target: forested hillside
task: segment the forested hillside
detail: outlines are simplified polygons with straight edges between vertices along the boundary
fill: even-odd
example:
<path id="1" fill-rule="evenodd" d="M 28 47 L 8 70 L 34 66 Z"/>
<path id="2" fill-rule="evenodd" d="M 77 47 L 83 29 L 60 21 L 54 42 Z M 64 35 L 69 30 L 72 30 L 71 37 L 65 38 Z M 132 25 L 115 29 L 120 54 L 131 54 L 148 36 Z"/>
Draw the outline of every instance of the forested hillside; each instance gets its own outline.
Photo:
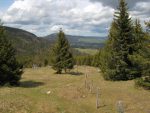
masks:
<path id="1" fill-rule="evenodd" d="M 30 67 L 34 64 L 35 64 L 39 66 L 46 65 L 43 63 L 47 62 L 50 63 L 51 59 L 50 54 L 51 56 L 51 47 L 52 47 L 54 43 L 58 36 L 53 34 L 49 36 L 53 36 L 50 38 L 43 38 L 39 37 L 34 34 L 24 30 L 16 28 L 8 27 L 4 26 L 5 32 L 7 38 L 12 44 L 12 45 L 16 50 L 17 55 L 17 59 L 24 64 L 25 64 L 24 66 Z M 88 55 L 85 53 L 83 53 L 77 50 L 72 48 L 72 51 L 75 56 L 81 55 L 82 56 Z M 71 39 L 68 41 L 70 41 L 74 44 L 77 44 L 77 42 L 76 40 L 81 38 L 81 36 L 77 37 L 78 36 L 71 36 Z M 84 48 L 88 47 L 87 46 L 81 43 L 82 47 Z M 95 45 L 91 45 L 91 47 L 95 48 Z M 84 41 L 85 40 L 89 38 L 84 37 Z M 75 46 L 78 47 L 78 45 Z M 80 45 L 79 46 L 80 48 Z"/>
<path id="2" fill-rule="evenodd" d="M 6 33 L 6 37 L 12 42 L 13 46 L 17 49 L 17 52 L 20 56 L 20 54 L 23 55 L 28 55 L 40 53 L 38 52 L 44 49 L 45 50 L 46 48 L 46 50 L 50 47 L 51 43 L 49 40 L 44 39 L 40 38 L 35 35 L 31 33 L 17 28 L 5 27 L 4 26 Z"/>
<path id="3" fill-rule="evenodd" d="M 66 35 L 67 38 L 73 48 L 87 48 L 92 49 L 90 48 L 96 49 L 100 48 L 104 46 L 104 43 L 107 38 L 108 37 L 103 37 L 89 36 L 80 36 Z M 54 42 L 57 36 L 57 34 L 53 33 L 55 34 L 53 34 L 43 37 L 44 39 L 48 39 L 49 41 Z"/>

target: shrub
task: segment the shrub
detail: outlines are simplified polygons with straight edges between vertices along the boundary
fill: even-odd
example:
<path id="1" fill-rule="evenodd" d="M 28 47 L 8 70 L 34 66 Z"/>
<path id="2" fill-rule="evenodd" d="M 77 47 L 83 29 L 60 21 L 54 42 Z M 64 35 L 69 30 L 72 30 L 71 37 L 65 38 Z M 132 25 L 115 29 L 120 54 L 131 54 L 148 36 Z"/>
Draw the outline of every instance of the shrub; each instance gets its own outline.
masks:
<path id="1" fill-rule="evenodd" d="M 150 90 L 150 79 L 147 77 L 143 78 L 139 78 L 135 80 L 135 86 L 138 87 L 143 87 L 145 89 Z"/>

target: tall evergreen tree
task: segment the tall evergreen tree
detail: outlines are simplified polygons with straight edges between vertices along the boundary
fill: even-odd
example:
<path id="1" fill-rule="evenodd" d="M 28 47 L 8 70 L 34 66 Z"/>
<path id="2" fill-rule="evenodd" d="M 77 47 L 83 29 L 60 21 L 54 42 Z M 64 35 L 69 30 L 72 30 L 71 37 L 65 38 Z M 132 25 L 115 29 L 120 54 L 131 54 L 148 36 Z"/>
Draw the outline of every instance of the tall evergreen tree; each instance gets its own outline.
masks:
<path id="1" fill-rule="evenodd" d="M 74 64 L 74 61 L 73 56 L 71 52 L 69 43 L 66 37 L 65 36 L 64 32 L 60 29 L 58 36 L 58 38 L 55 45 L 54 44 L 53 53 L 54 57 L 53 55 L 53 62 L 52 60 L 53 66 L 53 70 L 54 68 L 57 72 L 55 73 L 60 74 L 61 74 L 63 69 L 65 72 L 69 69 L 69 70 L 73 68 Z"/>
<path id="2" fill-rule="evenodd" d="M 124 1 L 126 0 L 120 0 L 119 7 L 117 12 L 115 12 L 115 16 L 110 29 L 109 38 L 107 43 L 105 47 L 101 53 L 102 54 L 102 58 L 101 58 L 103 62 L 101 63 L 102 71 L 103 71 L 105 75 L 104 76 L 105 79 L 116 80 L 124 80 L 133 79 L 141 76 L 141 71 L 139 71 L 139 66 L 134 64 L 132 61 L 132 57 L 138 50 L 137 46 L 136 45 L 140 42 L 136 40 L 134 33 L 134 29 L 132 24 L 131 19 L 129 16 L 126 2 Z"/>
<path id="3" fill-rule="evenodd" d="M 144 78 L 150 76 L 150 51 L 149 45 L 150 39 L 149 34 L 144 32 L 140 24 L 140 22 L 141 21 L 137 20 L 136 19 L 134 27 L 134 31 L 135 39 L 137 43 L 135 46 L 136 51 L 137 50 L 136 54 L 134 54 L 131 58 L 133 63 L 137 66 L 139 66 L 139 71 L 141 71 L 142 78 L 143 76 Z"/>
<path id="4" fill-rule="evenodd" d="M 143 75 L 147 76 L 149 80 L 149 84 L 150 82 L 150 21 L 146 23 L 147 31 L 145 34 L 145 39 L 144 37 L 145 41 L 144 39 L 144 45 L 142 49 L 142 54 L 145 60 L 144 64 L 143 68 L 144 66 L 144 72 L 143 70 L 144 74 Z"/>
<path id="5" fill-rule="evenodd" d="M 144 37 L 143 40 L 144 40 L 142 44 L 142 46 L 140 46 L 141 48 L 137 56 L 135 61 L 139 63 L 140 64 L 142 68 L 141 67 L 142 71 L 142 77 L 136 80 L 135 82 L 137 86 L 141 86 L 145 88 L 146 89 L 150 89 L 150 45 L 149 47 L 150 43 L 150 36 L 149 32 L 150 26 L 149 27 L 150 23 L 146 23 L 147 27 L 146 33 L 144 33 Z M 139 30 L 135 30 L 139 32 L 135 32 L 135 34 L 141 34 L 141 29 L 140 31 L 139 27 L 140 29 L 139 24 L 138 24 L 134 27 Z M 142 35 L 137 35 L 140 36 Z"/>
<path id="6" fill-rule="evenodd" d="M 15 50 L 12 46 L 10 42 L 6 39 L 6 36 L 5 31 L 2 25 L 0 25 L 0 85 L 6 85 L 4 84 L 9 83 L 11 85 L 18 85 L 20 78 L 21 80 L 22 68 L 23 66 L 17 62 L 15 55 Z"/>

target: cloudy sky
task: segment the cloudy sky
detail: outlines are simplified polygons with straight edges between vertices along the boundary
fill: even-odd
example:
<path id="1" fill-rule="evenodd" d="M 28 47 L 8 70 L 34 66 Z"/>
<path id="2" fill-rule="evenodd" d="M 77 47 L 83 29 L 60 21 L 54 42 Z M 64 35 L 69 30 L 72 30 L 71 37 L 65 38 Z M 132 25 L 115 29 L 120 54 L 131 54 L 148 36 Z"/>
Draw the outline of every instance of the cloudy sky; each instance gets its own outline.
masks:
<path id="1" fill-rule="evenodd" d="M 44 36 L 58 31 L 60 29 L 58 28 L 63 28 L 66 33 L 66 34 L 77 35 L 82 35 L 87 36 L 85 35 L 100 36 L 107 36 L 109 27 L 111 22 L 113 18 L 114 11 L 115 11 L 118 5 L 118 0 L 0 0 L 0 18 L 4 24 L 5 25 L 9 26 L 23 29 L 31 32 L 34 33 L 39 36 Z M 150 20 L 150 0 L 127 0 L 130 13 L 134 20 L 136 18 L 140 19 L 143 25 L 144 21 Z"/>

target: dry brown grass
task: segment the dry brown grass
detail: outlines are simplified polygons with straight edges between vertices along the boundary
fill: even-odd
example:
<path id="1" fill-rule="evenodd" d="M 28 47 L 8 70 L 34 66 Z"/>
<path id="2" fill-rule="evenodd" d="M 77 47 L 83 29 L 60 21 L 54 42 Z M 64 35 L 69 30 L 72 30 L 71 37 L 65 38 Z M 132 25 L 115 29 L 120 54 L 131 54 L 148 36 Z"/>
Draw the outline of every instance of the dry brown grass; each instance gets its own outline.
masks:
<path id="1" fill-rule="evenodd" d="M 32 69 L 25 69 L 22 80 L 21 87 L 17 87 L 13 88 L 6 87 L 0 88 L 0 113 L 116 113 L 116 104 L 119 100 L 123 101 L 126 113 L 150 113 L 150 92 L 142 89 L 136 89 L 134 86 L 134 81 L 118 82 L 105 81 L 98 72 L 96 68 L 90 67 L 84 68 L 86 67 L 79 67 L 79 72 L 84 73 L 80 75 L 61 74 L 63 75 L 55 75 L 53 70 L 48 67 L 44 68 Z M 84 82 L 85 82 L 85 78 L 84 74 L 86 71 L 89 75 L 88 80 L 89 84 L 92 80 L 94 88 L 91 94 L 88 89 L 85 89 Z M 96 110 L 96 88 L 99 87 L 101 95 L 100 96 L 100 108 Z M 48 91 L 51 91 L 49 95 L 45 93 Z M 76 68 L 72 71 L 76 73 Z"/>

